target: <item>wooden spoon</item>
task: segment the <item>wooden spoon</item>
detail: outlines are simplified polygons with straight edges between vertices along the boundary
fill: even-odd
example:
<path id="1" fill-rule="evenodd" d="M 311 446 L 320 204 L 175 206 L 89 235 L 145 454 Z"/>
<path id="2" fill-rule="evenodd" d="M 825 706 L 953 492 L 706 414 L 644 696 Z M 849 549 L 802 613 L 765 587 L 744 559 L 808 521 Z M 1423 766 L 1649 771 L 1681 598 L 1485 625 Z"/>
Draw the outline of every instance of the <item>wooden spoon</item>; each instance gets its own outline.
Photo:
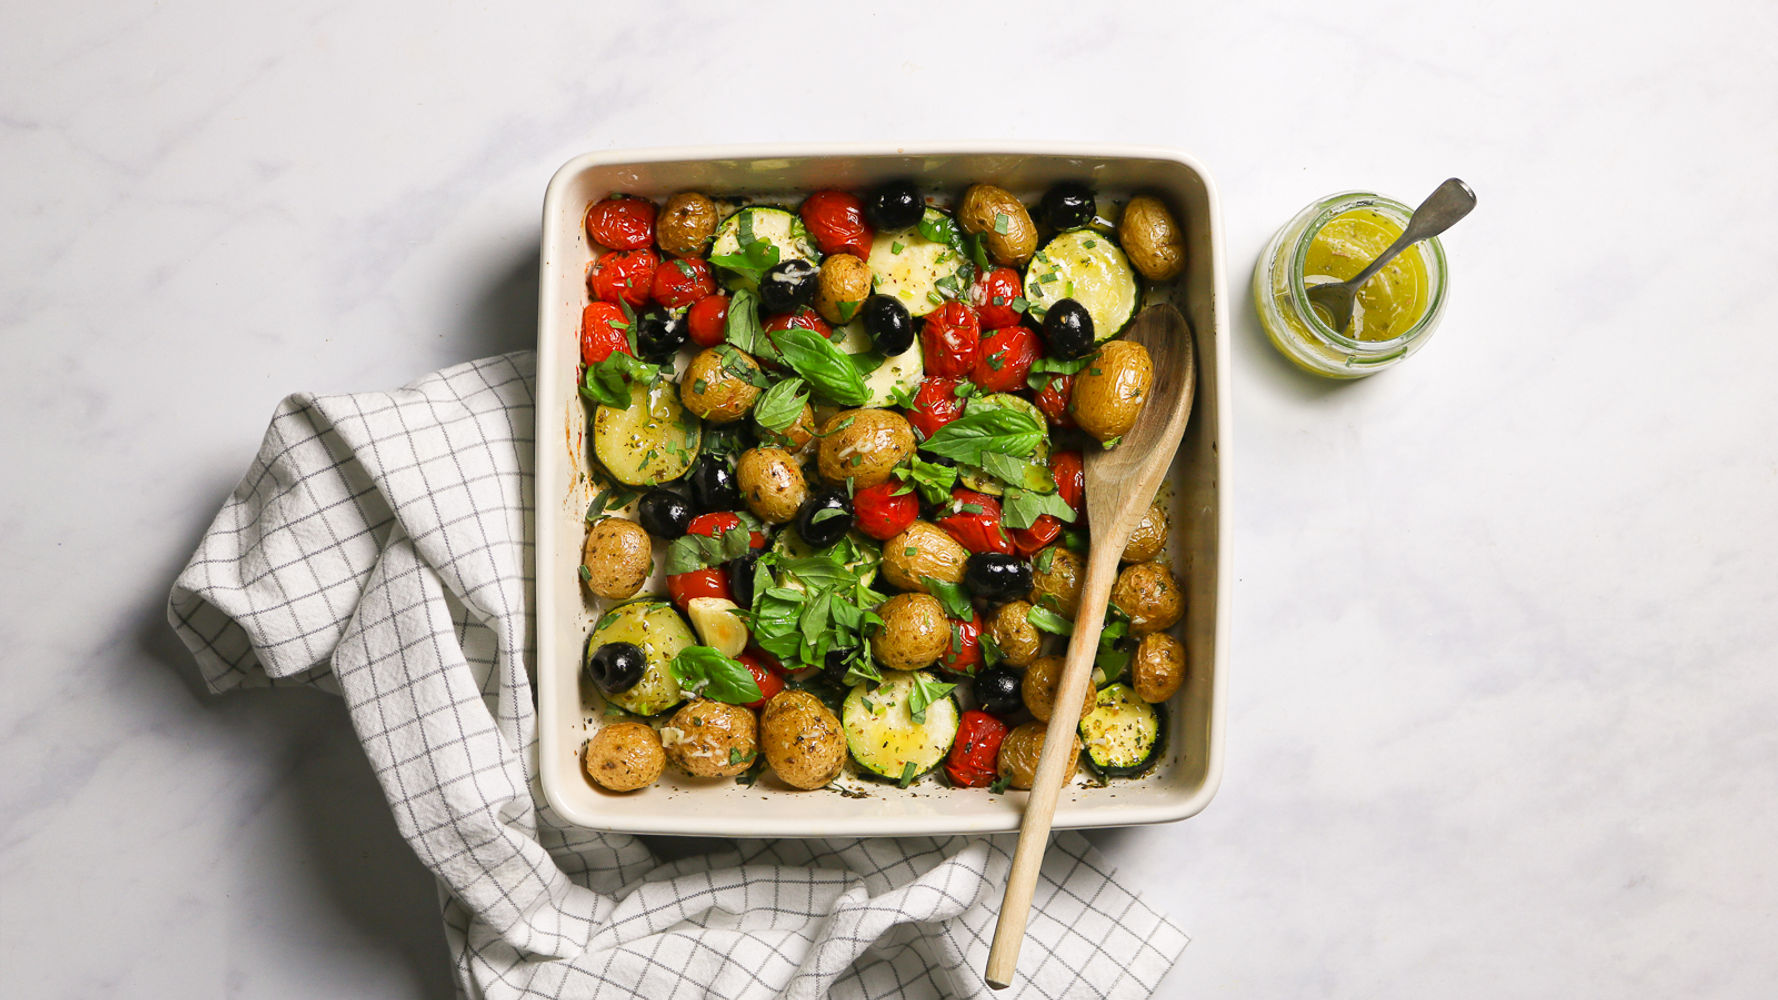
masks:
<path id="1" fill-rule="evenodd" d="M 1085 458 L 1085 493 L 1091 528 L 1091 547 L 1073 634 L 1023 818 L 1010 873 L 985 972 L 988 984 L 997 990 L 1011 985 L 1041 863 L 1047 847 L 1054 813 L 1068 767 L 1075 732 L 1090 679 L 1108 600 L 1123 550 L 1170 466 L 1189 419 L 1195 387 L 1195 350 L 1190 329 L 1181 313 L 1170 304 L 1144 308 L 1125 339 L 1144 345 L 1153 361 L 1155 379 L 1137 422 L 1114 449 L 1090 452 Z"/>

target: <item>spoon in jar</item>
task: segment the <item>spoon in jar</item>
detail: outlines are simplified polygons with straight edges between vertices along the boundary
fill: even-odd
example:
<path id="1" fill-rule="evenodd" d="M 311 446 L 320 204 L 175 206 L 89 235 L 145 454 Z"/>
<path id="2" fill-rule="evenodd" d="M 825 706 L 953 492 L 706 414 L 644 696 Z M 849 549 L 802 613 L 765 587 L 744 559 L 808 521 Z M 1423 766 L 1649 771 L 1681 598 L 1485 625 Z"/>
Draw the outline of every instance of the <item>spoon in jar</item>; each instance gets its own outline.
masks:
<path id="1" fill-rule="evenodd" d="M 1475 208 L 1476 199 L 1472 190 L 1458 178 L 1450 178 L 1445 181 L 1416 209 L 1399 237 L 1355 277 L 1347 281 L 1315 285 L 1307 289 L 1309 302 L 1329 314 L 1329 327 L 1342 334 L 1351 322 L 1357 295 L 1361 286 L 1405 249 L 1416 243 L 1443 233 Z"/>

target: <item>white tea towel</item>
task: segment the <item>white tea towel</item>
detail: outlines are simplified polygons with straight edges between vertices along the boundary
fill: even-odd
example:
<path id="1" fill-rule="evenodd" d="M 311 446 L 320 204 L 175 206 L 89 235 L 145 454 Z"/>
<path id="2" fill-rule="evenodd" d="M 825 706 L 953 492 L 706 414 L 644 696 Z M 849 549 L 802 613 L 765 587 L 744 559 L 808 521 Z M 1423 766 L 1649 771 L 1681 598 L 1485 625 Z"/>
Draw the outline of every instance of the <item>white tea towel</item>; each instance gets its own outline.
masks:
<path id="1" fill-rule="evenodd" d="M 454 366 L 391 392 L 289 397 L 279 407 L 256 459 L 219 514 L 172 591 L 168 616 L 215 691 L 250 685 L 310 683 L 340 692 L 404 837 L 438 881 L 461 994 L 476 997 L 966 997 L 991 996 L 980 974 L 1010 861 L 1011 837 L 737 842 L 733 851 L 662 864 L 640 839 L 576 829 L 551 811 L 538 788 L 533 696 L 529 679 L 534 356 L 527 351 Z M 1115 879 L 1103 858 L 1078 834 L 1062 833 L 1045 862 L 1014 995 L 1050 997 L 1148 997 L 1188 941 L 1182 932 Z"/>

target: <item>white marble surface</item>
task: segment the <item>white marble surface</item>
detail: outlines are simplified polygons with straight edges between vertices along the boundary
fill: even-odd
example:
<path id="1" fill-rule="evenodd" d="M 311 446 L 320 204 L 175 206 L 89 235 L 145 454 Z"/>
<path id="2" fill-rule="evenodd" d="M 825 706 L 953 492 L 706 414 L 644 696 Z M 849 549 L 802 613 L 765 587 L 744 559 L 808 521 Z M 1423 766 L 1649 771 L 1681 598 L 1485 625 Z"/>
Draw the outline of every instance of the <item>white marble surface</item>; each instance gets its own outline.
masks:
<path id="1" fill-rule="evenodd" d="M 166 587 L 287 391 L 381 388 L 449 362 L 525 345 L 533 335 L 537 216 L 549 173 L 584 149 L 788 139 L 1103 139 L 1179 146 L 1200 156 L 1221 180 L 1235 310 L 1235 626 L 1226 782 L 1207 812 L 1186 824 L 1095 835 L 1197 939 L 1165 986 L 1170 996 L 1766 996 L 1778 974 L 1778 510 L 1777 61 L 1778 12 L 1768 3 L 1551 4 L 1148 5 L 1119 13 L 902 3 L 873 14 L 768 5 L 582 4 L 548 13 L 429 4 L 12 3 L 0 14 L 0 468 L 0 623 L 7 638 L 0 734 L 0 982 L 28 996 L 441 996 L 451 987 L 429 879 L 401 845 L 337 703 L 302 691 L 205 698 L 161 616 Z M 1453 172 L 1473 182 L 1482 207 L 1449 238 L 1456 295 L 1438 338 L 1405 368 L 1353 386 L 1324 384 L 1289 370 L 1260 339 L 1244 288 L 1248 268 L 1269 231 L 1318 194 L 1362 186 L 1411 200 Z"/>

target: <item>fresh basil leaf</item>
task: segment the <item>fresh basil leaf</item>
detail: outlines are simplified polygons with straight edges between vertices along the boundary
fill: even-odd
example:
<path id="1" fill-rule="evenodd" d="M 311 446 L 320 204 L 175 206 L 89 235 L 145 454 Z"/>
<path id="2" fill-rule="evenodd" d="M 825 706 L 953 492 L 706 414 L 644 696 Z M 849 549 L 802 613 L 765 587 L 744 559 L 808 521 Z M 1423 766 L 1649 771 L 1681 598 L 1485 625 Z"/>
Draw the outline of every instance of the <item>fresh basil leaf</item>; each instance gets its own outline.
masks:
<path id="1" fill-rule="evenodd" d="M 909 457 L 899 470 L 905 486 L 917 490 L 928 503 L 939 504 L 949 500 L 958 477 L 957 468 L 926 461 L 914 454 Z"/>
<path id="2" fill-rule="evenodd" d="M 918 724 L 924 724 L 926 720 L 926 710 L 934 702 L 950 693 L 957 685 L 953 683 L 942 682 L 924 672 L 915 672 L 913 683 L 913 690 L 909 698 L 908 708 L 913 721 Z"/>
<path id="3" fill-rule="evenodd" d="M 775 351 L 763 333 L 759 319 L 757 294 L 748 289 L 737 289 L 730 298 L 725 324 L 725 342 L 740 350 L 756 357 L 776 357 Z"/>
<path id="4" fill-rule="evenodd" d="M 808 402 L 806 384 L 802 379 L 793 377 L 776 383 L 766 390 L 755 403 L 753 413 L 755 421 L 762 427 L 775 432 L 783 432 L 793 425 L 801 415 Z"/>
<path id="5" fill-rule="evenodd" d="M 1073 508 L 1056 492 L 1040 493 L 1008 486 L 1002 497 L 1002 521 L 1007 527 L 1023 529 L 1032 527 L 1043 514 L 1053 515 L 1065 523 L 1072 523 L 1076 518 Z"/>
<path id="6" fill-rule="evenodd" d="M 1039 421 L 1023 411 L 1007 407 L 976 408 L 937 430 L 922 446 L 928 452 L 972 465 L 981 465 L 985 454 L 991 453 L 1022 458 L 1030 455 L 1044 438 L 1046 430 Z"/>
<path id="7" fill-rule="evenodd" d="M 917 228 L 922 236 L 929 241 L 959 247 L 960 239 L 957 228 L 950 216 L 939 213 L 923 214 Z"/>
<path id="8" fill-rule="evenodd" d="M 870 397 L 863 377 L 849 355 L 826 338 L 811 330 L 792 326 L 770 333 L 770 339 L 788 364 L 818 392 L 837 403 L 850 406 L 864 406 Z"/>
<path id="9" fill-rule="evenodd" d="M 973 619 L 974 611 L 966 591 L 958 584 L 927 576 L 922 577 L 922 581 L 932 595 L 940 601 L 948 617 L 964 620 Z"/>
<path id="10" fill-rule="evenodd" d="M 1066 636 L 1073 634 L 1073 624 L 1056 612 L 1044 606 L 1034 606 L 1026 613 L 1027 620 L 1033 627 L 1053 634 Z"/>
<path id="11" fill-rule="evenodd" d="M 1057 486 L 1053 474 L 1047 465 L 993 452 L 983 453 L 980 465 L 982 470 L 1013 488 L 1042 493 L 1055 493 Z"/>
<path id="12" fill-rule="evenodd" d="M 762 699 L 763 693 L 752 675 L 744 665 L 711 647 L 698 645 L 682 649 L 670 663 L 670 671 L 683 689 L 696 696 L 733 704 L 748 704 Z"/>

